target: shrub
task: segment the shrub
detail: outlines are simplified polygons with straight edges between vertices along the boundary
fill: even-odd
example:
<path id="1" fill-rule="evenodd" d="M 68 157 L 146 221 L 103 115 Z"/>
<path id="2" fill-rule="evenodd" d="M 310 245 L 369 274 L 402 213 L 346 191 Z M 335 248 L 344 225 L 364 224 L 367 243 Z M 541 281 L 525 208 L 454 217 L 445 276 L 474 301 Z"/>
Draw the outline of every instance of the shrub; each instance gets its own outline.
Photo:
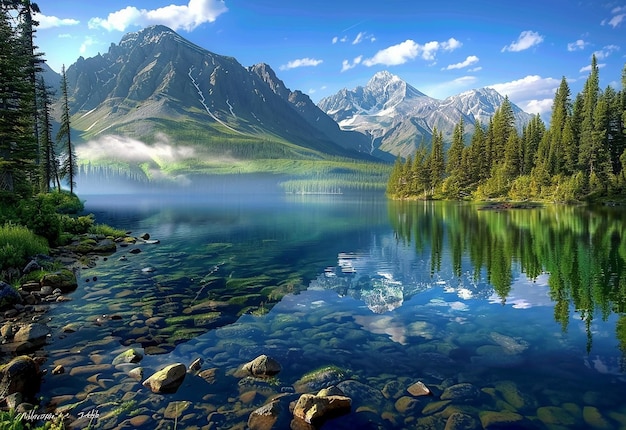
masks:
<path id="1" fill-rule="evenodd" d="M 101 234 L 105 236 L 120 237 L 126 237 L 126 231 L 109 226 L 105 224 L 97 224 L 90 227 L 88 232 L 94 234 Z"/>
<path id="2" fill-rule="evenodd" d="M 56 244 L 61 230 L 61 225 L 60 218 L 56 212 L 56 208 L 53 204 L 52 200 L 43 195 L 37 195 L 31 199 L 25 200 L 18 205 L 17 212 L 19 219 L 19 223 L 24 225 L 38 235 L 46 238 L 51 245 Z"/>
<path id="3" fill-rule="evenodd" d="M 57 191 L 43 194 L 37 196 L 51 203 L 56 208 L 56 212 L 62 214 L 76 214 L 84 210 L 84 205 L 77 196 L 65 191 Z"/>
<path id="4" fill-rule="evenodd" d="M 90 214 L 85 216 L 73 217 L 63 213 L 60 217 L 61 231 L 68 233 L 75 234 L 81 234 L 86 233 L 90 231 L 94 224 L 94 215 Z"/>
<path id="5" fill-rule="evenodd" d="M 20 267 L 25 264 L 29 258 L 37 254 L 47 254 L 49 250 L 48 245 L 44 239 L 36 235 L 26 227 L 10 224 L 6 224 L 0 228 L 0 269 L 5 269 L 11 267 Z"/>

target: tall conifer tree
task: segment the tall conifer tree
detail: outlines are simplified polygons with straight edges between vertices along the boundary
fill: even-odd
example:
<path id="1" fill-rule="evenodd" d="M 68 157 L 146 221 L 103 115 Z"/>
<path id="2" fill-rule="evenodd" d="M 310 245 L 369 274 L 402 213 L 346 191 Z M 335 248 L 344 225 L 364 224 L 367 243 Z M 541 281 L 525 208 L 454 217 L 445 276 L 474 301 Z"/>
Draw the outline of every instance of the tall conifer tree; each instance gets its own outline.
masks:
<path id="1" fill-rule="evenodd" d="M 57 140 L 64 151 L 62 161 L 60 175 L 63 179 L 66 179 L 70 189 L 70 193 L 74 194 L 74 189 L 76 185 L 76 179 L 78 172 L 77 158 L 75 152 L 71 139 L 70 117 L 68 96 L 67 79 L 65 69 L 63 65 L 62 70 L 61 88 L 62 94 L 62 103 L 61 122 L 59 130 L 57 134 Z"/>

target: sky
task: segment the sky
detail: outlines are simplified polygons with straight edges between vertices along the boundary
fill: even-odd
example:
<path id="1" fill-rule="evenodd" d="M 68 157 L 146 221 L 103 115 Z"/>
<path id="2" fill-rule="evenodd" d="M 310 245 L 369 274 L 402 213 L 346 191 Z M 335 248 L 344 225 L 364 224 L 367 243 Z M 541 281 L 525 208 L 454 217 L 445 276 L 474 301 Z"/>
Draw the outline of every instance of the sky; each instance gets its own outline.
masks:
<path id="1" fill-rule="evenodd" d="M 376 72 L 387 70 L 429 96 L 441 99 L 475 88 L 492 87 L 529 113 L 538 113 L 548 120 L 555 92 L 564 76 L 574 96 L 581 91 L 588 76 L 592 55 L 596 55 L 600 71 L 600 86 L 621 89 L 621 77 L 626 61 L 626 0 L 528 0 L 517 2 L 482 0 L 442 0 L 425 2 L 421 0 L 148 0 L 135 1 L 37 0 L 41 13 L 34 16 L 38 23 L 36 42 L 48 63 L 56 71 L 69 66 L 81 56 L 86 58 L 106 53 L 112 43 L 118 44 L 124 34 L 156 24 L 166 25 L 190 41 L 214 53 L 233 57 L 244 66 L 268 63 L 289 89 L 303 91 L 315 102 L 340 90 L 364 86 Z"/>

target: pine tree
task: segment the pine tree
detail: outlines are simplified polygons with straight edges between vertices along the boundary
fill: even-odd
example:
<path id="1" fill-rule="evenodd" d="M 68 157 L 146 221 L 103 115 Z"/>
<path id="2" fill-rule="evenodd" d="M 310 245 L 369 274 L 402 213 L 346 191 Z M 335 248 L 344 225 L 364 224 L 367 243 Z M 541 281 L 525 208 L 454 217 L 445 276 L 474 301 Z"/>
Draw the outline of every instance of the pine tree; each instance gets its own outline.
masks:
<path id="1" fill-rule="evenodd" d="M 436 189 L 441 185 L 445 171 L 445 162 L 443 152 L 443 137 L 442 132 L 437 130 L 435 126 L 433 130 L 431 153 L 429 158 L 430 184 L 431 189 L 430 194 L 433 195 Z"/>
<path id="2" fill-rule="evenodd" d="M 596 57 L 592 56 L 591 70 L 590 74 L 585 83 L 582 95 L 582 101 L 581 121 L 579 137 L 579 155 L 578 159 L 580 169 L 585 172 L 588 179 L 593 172 L 594 174 L 596 157 L 594 145 L 594 115 L 599 93 L 599 75 Z"/>
<path id="3" fill-rule="evenodd" d="M 40 156 L 40 191 L 45 192 L 49 192 L 51 183 L 55 182 L 60 191 L 57 161 L 55 146 L 52 136 L 52 128 L 50 111 L 51 99 L 51 90 L 45 84 L 44 80 L 41 76 L 38 81 L 38 90 L 37 99 L 39 104 L 38 109 L 39 128 L 40 132 L 39 140 Z"/>
<path id="4" fill-rule="evenodd" d="M 521 174 L 526 175 L 530 173 L 534 167 L 540 142 L 546 132 L 546 127 L 539 114 L 537 114 L 523 127 L 522 135 Z"/>
<path id="5" fill-rule="evenodd" d="M 0 15 L 0 110 L 2 114 L 0 118 L 0 191 L 16 192 L 24 197 L 32 193 L 31 182 L 36 167 L 35 162 L 37 158 L 37 142 L 34 132 L 33 120 L 34 98 L 34 87 L 30 84 L 28 68 L 32 57 L 25 57 L 21 48 L 19 36 L 11 21 L 10 11 L 4 1 Z"/>
<path id="6" fill-rule="evenodd" d="M 503 165 L 505 178 L 509 181 L 511 181 L 521 174 L 522 167 L 521 144 L 520 139 L 517 135 L 517 133 L 511 133 L 508 139 L 505 147 Z"/>
<path id="7" fill-rule="evenodd" d="M 76 179 L 78 171 L 76 154 L 73 146 L 71 140 L 70 114 L 69 109 L 67 81 L 65 66 L 62 69 L 61 89 L 62 93 L 62 105 L 61 122 L 59 130 L 57 134 L 57 141 L 64 151 L 61 166 L 60 177 L 66 179 L 70 189 L 70 193 L 73 194 L 76 183 Z"/>
<path id="8" fill-rule="evenodd" d="M 388 195 L 394 197 L 399 193 L 403 166 L 402 160 L 399 155 L 396 159 L 388 180 L 387 187 L 386 191 Z"/>
<path id="9" fill-rule="evenodd" d="M 494 114 L 493 119 L 488 130 L 488 138 L 490 141 L 490 148 L 491 158 L 490 169 L 500 161 L 506 144 L 511 133 L 516 133 L 515 126 L 515 119 L 510 101 L 506 95 L 505 98 L 501 105 Z"/>
<path id="10" fill-rule="evenodd" d="M 554 99 L 550 124 L 550 137 L 547 155 L 549 162 L 549 173 L 554 174 L 561 173 L 564 168 L 564 154 L 565 150 L 564 146 L 563 135 L 568 119 L 571 115 L 571 109 L 570 90 L 565 77 L 563 77 L 560 85 L 556 92 Z"/>
<path id="11" fill-rule="evenodd" d="M 464 147 L 464 140 L 465 128 L 463 118 L 458 122 L 454 129 L 452 142 L 447 155 L 446 171 L 450 177 L 457 175 L 459 170 L 461 169 L 462 155 Z"/>

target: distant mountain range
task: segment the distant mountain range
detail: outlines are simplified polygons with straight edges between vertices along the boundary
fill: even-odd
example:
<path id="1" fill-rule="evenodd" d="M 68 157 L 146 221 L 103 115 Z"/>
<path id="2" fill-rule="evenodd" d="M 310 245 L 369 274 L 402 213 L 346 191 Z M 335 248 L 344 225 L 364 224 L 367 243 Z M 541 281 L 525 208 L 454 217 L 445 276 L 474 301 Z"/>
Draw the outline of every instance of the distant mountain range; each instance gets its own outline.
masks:
<path id="1" fill-rule="evenodd" d="M 365 86 L 350 90 L 345 89 L 315 105 L 305 93 L 288 89 L 267 63 L 244 67 L 234 58 L 215 54 L 188 41 L 165 26 L 151 26 L 137 32 L 126 34 L 117 45 L 112 43 L 107 53 L 86 59 L 81 57 L 66 69 L 72 124 L 79 145 L 98 141 L 106 155 L 107 136 L 141 141 L 149 145 L 164 141 L 174 147 L 190 147 L 194 157 L 210 157 L 305 159 L 344 157 L 362 160 L 393 160 L 396 155 L 408 156 L 424 138 L 428 145 L 434 126 L 449 136 L 461 117 L 470 128 L 478 120 L 486 124 L 504 98 L 493 89 L 472 90 L 444 100 L 430 98 L 389 72 L 378 72 Z M 530 115 L 513 106 L 519 126 L 530 119 Z M 47 69 L 45 76 L 49 84 L 58 85 L 58 76 Z M 111 159 L 124 158 L 127 154 L 112 150 L 107 154 Z M 164 169 L 164 161 L 153 156 L 152 167 Z"/>
<path id="2" fill-rule="evenodd" d="M 365 87 L 358 87 L 352 90 L 343 89 L 334 95 L 320 100 L 318 106 L 336 121 L 343 130 L 358 131 L 370 137 L 375 148 L 396 155 L 407 156 L 413 153 L 418 145 L 423 141 L 428 145 L 435 127 L 443 133 L 445 140 L 450 141 L 455 126 L 463 119 L 466 126 L 466 134 L 472 134 L 474 125 L 479 121 L 482 125 L 486 125 L 505 98 L 493 89 L 485 88 L 472 90 L 441 100 L 432 98 L 422 93 L 398 77 L 386 71 L 375 73 Z M 519 130 L 533 117 L 512 103 L 513 112 Z"/>

